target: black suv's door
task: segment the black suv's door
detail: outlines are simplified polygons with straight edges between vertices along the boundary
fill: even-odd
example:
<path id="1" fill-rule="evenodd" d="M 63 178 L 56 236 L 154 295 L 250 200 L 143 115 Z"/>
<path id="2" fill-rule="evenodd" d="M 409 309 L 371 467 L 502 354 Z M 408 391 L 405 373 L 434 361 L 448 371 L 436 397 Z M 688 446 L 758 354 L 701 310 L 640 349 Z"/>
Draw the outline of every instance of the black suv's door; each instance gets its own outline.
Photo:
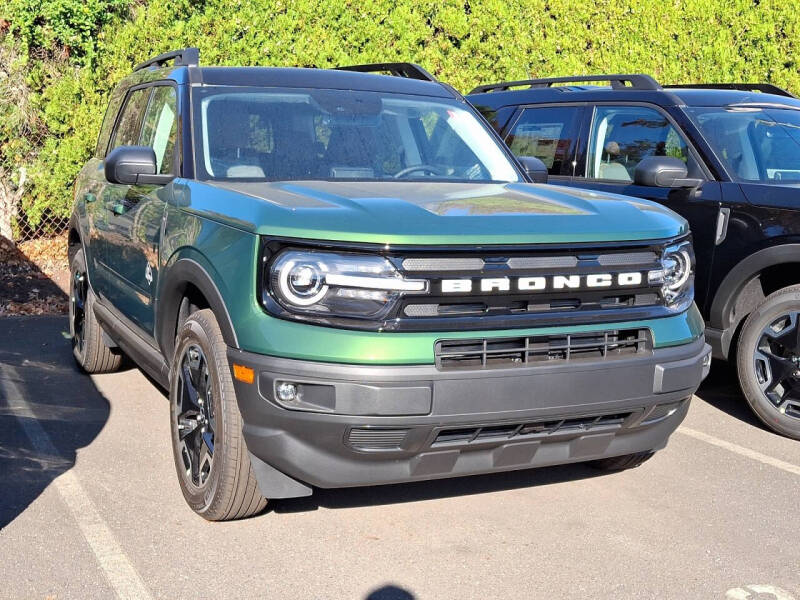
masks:
<path id="1" fill-rule="evenodd" d="M 652 200 L 664 205 L 685 217 L 692 231 L 697 258 L 696 287 L 698 303 L 702 308 L 706 298 L 715 249 L 721 196 L 719 183 L 713 181 L 686 137 L 672 118 L 659 107 L 639 104 L 598 104 L 589 107 L 585 114 L 583 142 L 579 151 L 577 172 L 572 184 L 577 186 Z M 704 180 L 697 189 L 653 187 L 634 184 L 634 171 L 639 162 L 647 156 L 671 156 L 686 161 L 689 177 Z"/>
<path id="2" fill-rule="evenodd" d="M 154 331 L 154 303 L 158 276 L 160 236 L 169 187 L 161 185 L 122 185 L 105 182 L 100 203 L 107 217 L 96 227 L 100 245 L 99 257 L 104 273 L 101 294 L 111 306 L 148 334 Z M 130 145 L 149 146 L 155 150 L 158 174 L 175 174 L 177 127 L 177 91 L 173 85 L 154 85 L 131 90 L 111 142 L 111 148 Z"/>

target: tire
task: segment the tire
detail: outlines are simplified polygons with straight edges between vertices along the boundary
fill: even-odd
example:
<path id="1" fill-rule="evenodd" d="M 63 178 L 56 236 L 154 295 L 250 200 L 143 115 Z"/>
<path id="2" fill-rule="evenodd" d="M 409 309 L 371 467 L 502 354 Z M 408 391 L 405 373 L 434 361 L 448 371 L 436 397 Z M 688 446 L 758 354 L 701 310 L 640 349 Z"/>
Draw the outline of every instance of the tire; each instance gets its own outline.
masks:
<path id="1" fill-rule="evenodd" d="M 254 476 L 242 431 L 242 420 L 239 412 L 226 353 L 227 348 L 218 324 L 211 310 L 203 309 L 193 313 L 180 325 L 170 372 L 170 415 L 174 461 L 181 489 L 187 503 L 198 514 L 209 521 L 218 521 L 245 518 L 257 514 L 265 508 L 267 501 L 261 494 Z"/>
<path id="2" fill-rule="evenodd" d="M 587 463 L 590 467 L 600 470 L 609 471 L 618 471 L 630 469 L 637 467 L 651 458 L 656 453 L 652 451 L 643 452 L 591 461 Z"/>
<path id="3" fill-rule="evenodd" d="M 79 249 L 75 254 L 71 262 L 70 294 L 69 311 L 70 335 L 74 358 L 82 370 L 90 374 L 114 372 L 119 369 L 122 361 L 122 354 L 116 349 L 109 348 L 104 341 L 103 331 L 95 316 L 94 307 L 95 297 L 88 280 L 83 249 Z"/>
<path id="4" fill-rule="evenodd" d="M 789 286 L 771 294 L 748 316 L 742 329 L 737 347 L 736 364 L 741 390 L 754 413 L 767 427 L 778 433 L 794 439 L 800 439 L 800 334 L 800 286 Z"/>

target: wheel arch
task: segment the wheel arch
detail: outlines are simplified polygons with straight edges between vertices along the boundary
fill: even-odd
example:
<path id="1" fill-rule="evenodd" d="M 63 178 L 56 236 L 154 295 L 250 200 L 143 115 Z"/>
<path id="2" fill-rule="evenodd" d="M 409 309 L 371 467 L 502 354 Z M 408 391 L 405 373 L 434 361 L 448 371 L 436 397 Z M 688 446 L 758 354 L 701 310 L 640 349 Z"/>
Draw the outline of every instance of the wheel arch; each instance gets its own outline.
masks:
<path id="1" fill-rule="evenodd" d="M 238 348 L 238 340 L 233 324 L 222 295 L 213 278 L 202 264 L 193 258 L 184 257 L 178 259 L 167 268 L 160 282 L 159 298 L 157 302 L 156 337 L 163 354 L 168 360 L 174 350 L 175 337 L 180 318 L 190 304 L 211 309 L 217 319 L 225 342 L 231 347 Z"/>
<path id="2" fill-rule="evenodd" d="M 800 271 L 795 275 L 786 275 L 785 266 L 792 263 L 800 264 L 800 243 L 787 243 L 762 249 L 745 258 L 732 268 L 723 280 L 715 293 L 709 313 L 709 325 L 720 330 L 734 328 L 768 295 L 781 287 L 800 283 Z"/>

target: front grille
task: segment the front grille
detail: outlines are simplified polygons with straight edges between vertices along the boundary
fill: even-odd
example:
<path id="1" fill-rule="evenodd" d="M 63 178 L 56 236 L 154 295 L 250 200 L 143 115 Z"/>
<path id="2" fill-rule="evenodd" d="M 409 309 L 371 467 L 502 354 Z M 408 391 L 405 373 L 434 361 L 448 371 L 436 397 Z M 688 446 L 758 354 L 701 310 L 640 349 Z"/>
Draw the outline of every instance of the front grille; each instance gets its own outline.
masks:
<path id="1" fill-rule="evenodd" d="M 396 450 L 401 448 L 407 434 L 407 429 L 394 429 L 352 428 L 349 433 L 347 439 L 348 444 L 353 448 L 359 450 Z"/>
<path id="2" fill-rule="evenodd" d="M 502 338 L 490 338 L 459 340 L 439 340 L 435 346 L 435 359 L 437 368 L 441 370 L 506 368 L 556 361 L 593 360 L 611 360 L 653 350 L 648 329 L 625 329 L 598 332 Z"/>
<path id="3" fill-rule="evenodd" d="M 442 429 L 437 435 L 432 446 L 457 445 L 491 441 L 503 441 L 531 437 L 542 437 L 556 434 L 583 433 L 603 428 L 608 430 L 619 429 L 632 413 L 617 413 L 597 416 L 590 416 L 567 419 L 555 419 L 543 421 L 523 422 L 495 425 Z"/>

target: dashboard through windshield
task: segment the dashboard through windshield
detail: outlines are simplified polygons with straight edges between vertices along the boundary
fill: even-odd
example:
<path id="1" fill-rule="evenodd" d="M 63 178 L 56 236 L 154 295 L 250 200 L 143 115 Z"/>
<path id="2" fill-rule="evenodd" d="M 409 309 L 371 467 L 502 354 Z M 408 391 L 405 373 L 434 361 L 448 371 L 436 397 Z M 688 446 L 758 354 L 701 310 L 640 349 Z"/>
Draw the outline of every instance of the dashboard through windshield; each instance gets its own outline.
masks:
<path id="1" fill-rule="evenodd" d="M 399 180 L 501 182 L 521 182 L 520 173 L 483 123 L 460 103 L 454 100 L 372 92 L 356 92 L 340 90 L 210 87 L 194 89 L 194 127 L 197 173 L 202 179 L 283 181 L 298 180 Z"/>

